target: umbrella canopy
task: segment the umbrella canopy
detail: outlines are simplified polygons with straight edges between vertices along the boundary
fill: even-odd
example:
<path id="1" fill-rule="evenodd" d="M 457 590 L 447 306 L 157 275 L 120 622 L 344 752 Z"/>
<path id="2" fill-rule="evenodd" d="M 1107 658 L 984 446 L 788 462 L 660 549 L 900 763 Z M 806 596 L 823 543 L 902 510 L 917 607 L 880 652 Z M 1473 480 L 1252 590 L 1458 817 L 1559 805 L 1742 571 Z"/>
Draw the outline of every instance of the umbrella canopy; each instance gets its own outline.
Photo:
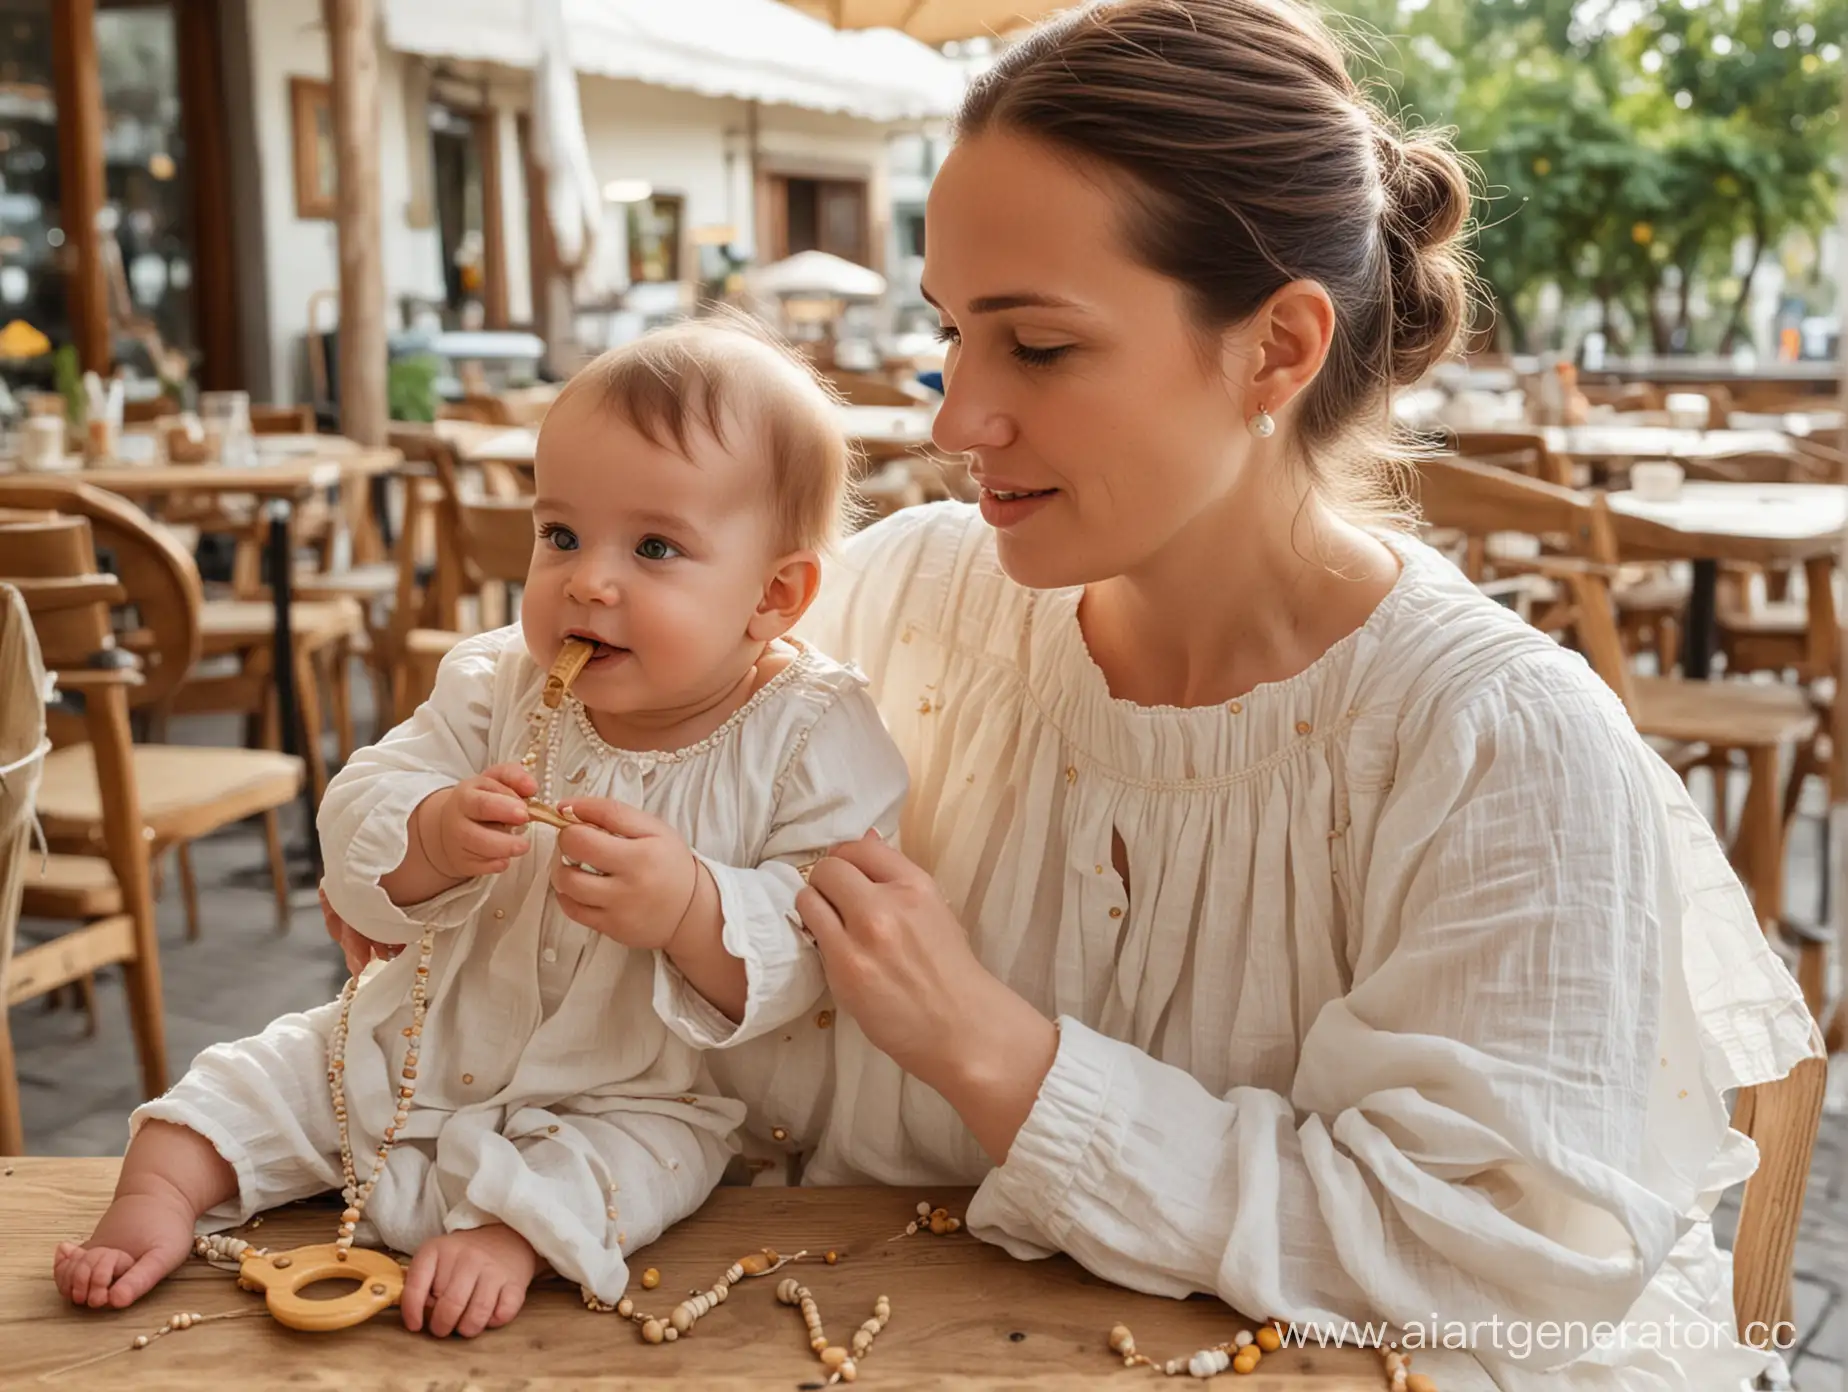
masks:
<path id="1" fill-rule="evenodd" d="M 1059 10 L 1072 7 L 1074 0 L 785 0 L 798 8 L 843 29 L 891 28 L 934 46 L 952 41 L 1005 33 Z"/>
<path id="2" fill-rule="evenodd" d="M 834 255 L 818 251 L 806 251 L 763 267 L 747 276 L 750 286 L 757 294 L 774 297 L 849 300 L 876 300 L 886 292 L 886 279 L 876 272 Z"/>

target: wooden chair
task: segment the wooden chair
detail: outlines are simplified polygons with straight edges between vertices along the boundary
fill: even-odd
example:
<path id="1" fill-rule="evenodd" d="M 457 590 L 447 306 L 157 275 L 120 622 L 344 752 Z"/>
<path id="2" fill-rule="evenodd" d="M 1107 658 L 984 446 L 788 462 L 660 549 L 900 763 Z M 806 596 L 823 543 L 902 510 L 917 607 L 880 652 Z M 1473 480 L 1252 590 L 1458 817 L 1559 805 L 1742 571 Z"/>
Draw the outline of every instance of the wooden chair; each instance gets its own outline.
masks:
<path id="1" fill-rule="evenodd" d="M 1739 1091 L 1731 1125 L 1754 1141 L 1760 1153 L 1759 1167 L 1745 1185 L 1732 1252 L 1735 1316 L 1740 1337 L 1758 1333 L 1751 1341 L 1761 1347 L 1769 1345 L 1777 1323 L 1794 1320 L 1791 1272 L 1813 1152 L 1827 1090 L 1827 1058 L 1822 1056 L 1803 1059 L 1785 1078 Z"/>
<path id="2" fill-rule="evenodd" d="M 27 862 L 32 850 L 33 814 L 36 790 L 49 742 L 44 733 L 43 667 L 22 596 L 13 588 L 0 583 L 0 1156 L 24 1154 L 15 1062 L 7 1019 L 9 962 L 13 954 Z M 0 539 L 9 529 L 0 522 Z"/>
<path id="3" fill-rule="evenodd" d="M 163 733 L 166 719 L 176 715 L 227 713 L 248 716 L 266 749 L 282 749 L 273 672 L 274 606 L 266 599 L 202 600 L 195 622 L 201 639 L 200 658 L 234 658 L 236 670 L 225 676 L 190 672 L 166 695 L 153 714 L 156 739 Z M 293 664 L 307 760 L 317 804 L 329 776 L 323 747 L 326 725 L 319 695 L 326 684 L 340 756 L 343 760 L 354 748 L 349 657 L 364 628 L 357 606 L 347 599 L 304 600 L 292 607 Z M 101 544 L 108 535 L 142 536 L 163 531 L 140 511 L 113 494 L 40 475 L 3 480 L 0 501 L 23 507 L 47 507 L 90 517 Z M 190 861 L 182 846 L 180 857 L 182 876 L 190 886 Z M 196 935 L 197 919 L 189 893 L 189 929 Z M 181 553 L 168 541 L 163 549 Z"/>
<path id="4" fill-rule="evenodd" d="M 1568 458 L 1553 454 L 1548 448 L 1545 437 L 1537 431 L 1457 431 L 1452 436 L 1453 451 L 1460 456 L 1565 487 L 1572 486 L 1571 462 Z"/>
<path id="5" fill-rule="evenodd" d="M 15 955 L 10 932 L 0 935 L 0 1008 L 88 980 L 98 967 L 122 964 L 145 1096 L 154 1097 L 168 1085 L 160 968 L 150 882 L 150 848 L 144 832 L 137 753 L 131 742 L 128 693 L 143 683 L 133 659 L 114 646 L 109 607 L 126 596 L 118 577 L 95 572 L 96 547 L 88 522 L 73 516 L 47 520 L 0 522 L 0 554 L 17 596 L 23 597 L 0 616 L 15 631 L 0 634 L 0 680 L 14 681 L 39 669 L 39 657 L 22 653 L 34 641 L 66 698 L 80 703 L 80 713 L 53 711 L 43 725 L 52 743 L 76 735 L 88 741 L 45 754 L 37 803 L 48 837 L 54 837 L 57 807 L 67 800 L 74 751 L 81 749 L 95 820 L 85 828 L 89 846 L 101 859 L 54 855 L 43 861 L 27 852 L 20 860 L 21 908 L 26 915 L 78 921 L 82 926 Z M 0 1009 L 0 1152 L 24 1149 L 10 1037 Z M 76 900 L 63 887 L 76 879 L 99 887 L 94 893 Z M 21 608 L 31 616 L 31 631 L 17 631 Z M 8 692 L 9 712 L 21 693 Z"/>
<path id="6" fill-rule="evenodd" d="M 128 601 L 117 643 L 142 659 L 142 679 L 129 696 L 131 706 L 158 715 L 166 711 L 196 665 L 201 649 L 202 591 L 194 562 L 141 512 L 119 497 L 74 480 L 34 476 L 0 478 L 0 506 L 47 508 L 88 519 L 98 554 L 121 582 Z M 262 815 L 280 930 L 289 926 L 289 885 L 276 812 L 299 796 L 305 769 L 302 758 L 266 750 L 139 744 L 133 750 L 134 774 L 152 855 L 176 848 L 191 932 L 197 933 L 198 915 L 188 845 L 251 816 Z M 80 731 L 53 723 L 54 753 L 48 758 L 40 795 L 40 819 L 55 850 L 92 854 L 102 842 L 110 809 L 97 789 L 96 757 L 88 743 L 74 742 Z"/>
<path id="7" fill-rule="evenodd" d="M 1608 506 L 1601 494 L 1591 496 L 1461 459 L 1426 460 L 1417 471 L 1420 502 L 1427 522 L 1475 536 L 1504 532 L 1544 533 L 1563 540 L 1571 553 L 1502 564 L 1505 569 L 1525 569 L 1548 576 L 1559 586 L 1561 600 L 1550 621 L 1569 632 L 1592 667 L 1620 697 L 1640 734 L 1677 745 L 1743 752 L 1750 778 L 1744 811 L 1732 848 L 1732 860 L 1750 891 L 1762 925 L 1774 926 L 1782 911 L 1784 847 L 1780 773 L 1782 754 L 1812 740 L 1819 720 L 1803 693 L 1787 686 L 1738 681 L 1685 681 L 1669 675 L 1645 677 L 1631 672 L 1615 621 L 1610 586 L 1618 571 L 1616 541 Z"/>
<path id="8" fill-rule="evenodd" d="M 479 590 L 493 584 L 511 589 L 525 582 L 535 541 L 531 505 L 525 500 L 489 498 L 457 501 L 457 549 L 469 583 Z M 405 643 L 405 669 L 399 697 L 398 719 L 407 718 L 430 694 L 443 656 L 466 636 L 461 631 L 421 628 L 407 632 Z"/>
<path id="9" fill-rule="evenodd" d="M 871 375 L 836 371 L 825 372 L 825 379 L 845 403 L 852 405 L 917 407 L 920 403 L 920 398 L 887 380 Z"/>

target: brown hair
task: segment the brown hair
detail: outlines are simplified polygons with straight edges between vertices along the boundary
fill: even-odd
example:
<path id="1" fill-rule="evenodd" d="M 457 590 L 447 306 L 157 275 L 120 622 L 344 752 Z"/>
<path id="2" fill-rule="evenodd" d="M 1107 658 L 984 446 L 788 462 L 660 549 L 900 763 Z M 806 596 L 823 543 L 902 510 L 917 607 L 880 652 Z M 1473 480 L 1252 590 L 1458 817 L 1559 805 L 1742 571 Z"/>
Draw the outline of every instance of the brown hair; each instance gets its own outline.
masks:
<path id="1" fill-rule="evenodd" d="M 577 374 L 559 398 L 586 389 L 656 446 L 689 455 L 694 434 L 705 433 L 730 453 L 749 448 L 767 465 L 779 547 L 829 549 L 854 520 L 849 449 L 830 389 L 812 368 L 758 322 L 734 311 L 719 311 L 710 317 L 667 326 L 599 356 Z"/>
<path id="2" fill-rule="evenodd" d="M 1303 397 L 1297 444 L 1306 467 L 1316 467 L 1312 452 L 1357 455 L 1389 443 L 1367 420 L 1386 421 L 1391 388 L 1416 382 L 1452 348 L 1464 321 L 1470 281 L 1459 237 L 1470 207 L 1466 170 L 1444 136 L 1401 131 L 1348 76 L 1341 48 L 1316 14 L 1291 0 L 1119 0 L 1055 18 L 1003 53 L 967 94 L 958 122 L 963 137 L 995 128 L 1034 138 L 1116 174 L 1135 195 L 1125 228 L 1133 255 L 1189 290 L 1198 325 L 1214 334 L 1249 317 L 1283 284 L 1304 279 L 1321 282 L 1335 306 L 1336 330 L 1326 363 Z M 1368 489 L 1355 477 L 1318 470 L 1315 482 L 1348 502 Z"/>

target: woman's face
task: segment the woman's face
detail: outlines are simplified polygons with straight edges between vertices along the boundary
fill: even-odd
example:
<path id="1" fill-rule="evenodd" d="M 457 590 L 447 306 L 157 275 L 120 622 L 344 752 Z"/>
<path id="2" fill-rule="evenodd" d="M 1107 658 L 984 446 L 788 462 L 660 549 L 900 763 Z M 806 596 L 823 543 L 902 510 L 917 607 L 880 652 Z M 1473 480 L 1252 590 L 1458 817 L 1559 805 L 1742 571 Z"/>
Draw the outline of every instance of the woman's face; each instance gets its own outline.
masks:
<path id="1" fill-rule="evenodd" d="M 1121 232 L 1126 193 L 1037 142 L 997 130 L 966 140 L 951 152 L 935 181 L 927 210 L 925 293 L 939 310 L 947 343 L 946 397 L 933 431 L 940 449 L 970 455 L 985 517 L 998 531 L 999 558 L 1010 577 L 1040 588 L 1081 584 L 1137 570 L 1185 527 L 1233 493 L 1246 471 L 1251 439 L 1244 422 L 1260 407 L 1227 379 L 1220 345 L 1207 349 L 1187 313 L 1184 289 L 1132 259 Z M 1227 349 L 1234 364 L 1241 355 L 1236 330 Z"/>

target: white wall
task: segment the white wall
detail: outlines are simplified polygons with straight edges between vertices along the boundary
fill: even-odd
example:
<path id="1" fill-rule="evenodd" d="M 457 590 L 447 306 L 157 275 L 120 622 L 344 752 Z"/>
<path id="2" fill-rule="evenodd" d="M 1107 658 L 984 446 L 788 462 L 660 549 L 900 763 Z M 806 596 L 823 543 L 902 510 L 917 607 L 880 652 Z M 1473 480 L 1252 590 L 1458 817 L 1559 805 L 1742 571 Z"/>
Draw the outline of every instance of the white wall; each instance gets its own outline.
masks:
<path id="1" fill-rule="evenodd" d="M 334 224 L 295 217 L 290 76 L 327 77 L 328 56 L 319 0 L 249 0 L 252 105 L 260 176 L 255 202 L 263 243 L 272 396 L 278 401 L 305 399 L 309 383 L 301 347 L 313 292 L 337 288 L 338 263 Z M 747 103 L 596 77 L 582 77 L 580 95 L 593 168 L 600 184 L 619 178 L 644 178 L 659 191 L 684 196 L 687 229 L 731 222 L 741 250 L 753 252 L 755 217 L 750 174 Z M 399 298 L 406 295 L 441 299 L 440 239 L 434 226 L 411 228 L 406 221 L 412 159 L 429 160 L 428 146 L 410 151 L 403 90 L 409 65 L 420 59 L 381 53 L 379 149 L 388 330 L 400 327 Z M 759 115 L 759 149 L 766 155 L 864 166 L 868 174 L 874 248 L 886 247 L 890 217 L 885 126 L 855 118 L 785 107 L 763 107 Z M 526 77 L 497 69 L 488 96 L 501 113 L 499 128 L 510 317 L 519 324 L 532 315 L 524 171 L 517 133 L 517 111 L 525 105 Z M 614 284 L 627 281 L 622 208 L 609 206 L 604 254 Z M 331 299 L 321 304 L 319 324 L 330 325 L 337 310 Z"/>
<path id="2" fill-rule="evenodd" d="M 308 384 L 300 340 L 308 327 L 309 299 L 316 290 L 337 290 L 339 264 L 332 220 L 301 220 L 295 214 L 290 76 L 327 77 L 327 41 L 318 0 L 249 0 L 252 90 L 261 179 L 258 210 L 265 244 L 272 392 L 282 402 L 305 398 Z M 403 218 L 410 187 L 401 91 L 404 59 L 385 53 L 381 55 L 379 152 L 382 194 L 384 272 L 388 297 L 387 328 L 396 328 L 398 295 L 442 296 L 439 242 L 435 229 L 410 229 Z M 336 305 L 322 307 L 319 322 L 325 326 L 335 321 Z"/>

